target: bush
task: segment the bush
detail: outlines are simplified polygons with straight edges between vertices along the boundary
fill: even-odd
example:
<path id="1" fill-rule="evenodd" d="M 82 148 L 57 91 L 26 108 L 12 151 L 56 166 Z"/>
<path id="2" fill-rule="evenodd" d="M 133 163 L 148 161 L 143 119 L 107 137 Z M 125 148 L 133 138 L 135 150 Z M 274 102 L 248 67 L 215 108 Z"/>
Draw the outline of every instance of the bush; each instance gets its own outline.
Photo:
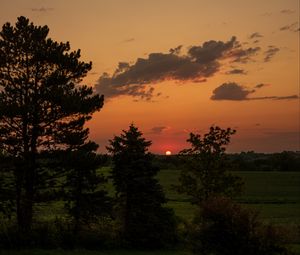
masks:
<path id="1" fill-rule="evenodd" d="M 284 234 L 282 230 L 271 225 L 265 225 L 260 222 L 258 218 L 258 213 L 244 208 L 227 198 L 217 197 L 219 198 L 212 198 L 202 202 L 202 210 L 198 212 L 192 223 L 189 227 L 190 228 L 187 241 L 187 244 L 194 254 L 209 255 L 282 255 L 290 254 L 285 246 Z"/>

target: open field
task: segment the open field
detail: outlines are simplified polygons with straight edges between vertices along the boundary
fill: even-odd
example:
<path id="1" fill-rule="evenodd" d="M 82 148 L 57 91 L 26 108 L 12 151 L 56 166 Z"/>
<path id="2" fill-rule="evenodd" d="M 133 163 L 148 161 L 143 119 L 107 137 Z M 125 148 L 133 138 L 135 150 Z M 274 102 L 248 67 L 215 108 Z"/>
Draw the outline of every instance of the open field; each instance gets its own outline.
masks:
<path id="1" fill-rule="evenodd" d="M 278 224 L 288 229 L 291 233 L 291 238 L 292 242 L 291 247 L 300 255 L 300 172 L 258 172 L 253 171 L 249 172 L 234 172 L 244 179 L 245 185 L 243 194 L 236 200 L 247 207 L 258 210 L 263 221 Z M 169 200 L 167 206 L 175 210 L 176 215 L 186 220 L 190 220 L 193 216 L 195 206 L 191 205 L 187 196 L 177 194 L 172 185 L 177 185 L 180 171 L 175 169 L 164 169 L 159 173 L 158 178 L 164 189 Z M 155 251 L 150 252 L 140 251 L 126 251 L 122 250 L 108 251 L 76 251 L 50 250 L 48 251 L 34 250 L 28 251 L 0 251 L 0 254 L 15 255 L 33 255 L 37 254 L 46 255 L 75 255 L 80 254 L 85 255 L 115 255 L 120 254 L 124 255 L 131 254 L 135 255 L 160 254 L 169 255 L 167 254 L 182 255 L 187 254 L 182 251 Z M 55 216 L 58 213 L 63 215 L 63 203 L 56 203 L 50 206 L 41 206 L 37 213 L 41 219 L 48 219 Z M 112 184 L 108 182 L 107 186 L 111 194 L 114 193 Z M 109 168 L 105 168 L 104 171 L 108 174 Z"/>
<path id="2" fill-rule="evenodd" d="M 254 172 L 236 172 L 236 174 L 242 177 L 245 183 L 243 194 L 236 200 L 241 203 L 260 211 L 263 219 L 276 223 L 289 223 L 300 224 L 300 172 Z M 177 215 L 187 219 L 192 218 L 194 207 L 188 201 L 188 197 L 182 195 L 178 195 L 176 191 L 171 187 L 176 184 L 177 184 L 180 171 L 176 170 L 167 169 L 161 171 L 158 177 L 166 192 L 169 201 L 168 205 L 174 209 Z"/>

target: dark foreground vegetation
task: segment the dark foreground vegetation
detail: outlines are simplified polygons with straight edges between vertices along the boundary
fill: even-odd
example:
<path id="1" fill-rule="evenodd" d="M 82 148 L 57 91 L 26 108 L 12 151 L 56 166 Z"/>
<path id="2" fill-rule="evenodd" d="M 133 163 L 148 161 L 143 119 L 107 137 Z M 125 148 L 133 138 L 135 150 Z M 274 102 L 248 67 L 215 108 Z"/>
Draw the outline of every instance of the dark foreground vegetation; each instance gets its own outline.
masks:
<path id="1" fill-rule="evenodd" d="M 104 97 L 93 93 L 92 88 L 79 84 L 91 68 L 91 63 L 80 62 L 80 50 L 71 52 L 69 43 L 58 43 L 48 38 L 48 26 L 37 27 L 24 17 L 19 17 L 15 26 L 4 24 L 0 36 L 0 248 L 6 254 L 14 254 L 14 249 L 22 250 L 23 254 L 48 253 L 33 249 L 73 249 L 72 254 L 76 254 L 77 249 L 100 250 L 99 254 L 113 254 L 117 251 L 104 251 L 122 249 L 121 254 L 134 254 L 133 249 L 148 250 L 165 249 L 163 254 L 187 251 L 196 254 L 210 254 L 263 255 L 292 254 L 287 244 L 298 241 L 299 228 L 292 233 L 289 229 L 261 219 L 256 212 L 243 205 L 244 180 L 237 170 L 255 162 L 251 169 L 260 161 L 261 170 L 290 170 L 299 163 L 298 154 L 286 153 L 275 155 L 271 161 L 261 156 L 253 160 L 253 153 L 228 156 L 225 151 L 235 130 L 212 126 L 205 135 L 191 133 L 189 138 L 190 148 L 184 150 L 176 157 L 156 157 L 147 151 L 151 144 L 133 124 L 119 135 L 112 138 L 108 147 L 109 156 L 97 154 L 98 145 L 88 139 L 89 131 L 84 124 L 92 118 L 92 114 L 103 107 Z M 176 202 L 184 202 L 184 209 L 191 208 L 190 217 L 182 217 L 175 206 Z M 168 164 L 168 176 L 160 169 Z M 164 177 L 174 181 L 165 186 Z M 275 168 L 266 167 L 271 162 Z M 81 254 L 90 253 L 86 251 L 77 251 Z M 57 250 L 53 254 L 61 253 Z"/>

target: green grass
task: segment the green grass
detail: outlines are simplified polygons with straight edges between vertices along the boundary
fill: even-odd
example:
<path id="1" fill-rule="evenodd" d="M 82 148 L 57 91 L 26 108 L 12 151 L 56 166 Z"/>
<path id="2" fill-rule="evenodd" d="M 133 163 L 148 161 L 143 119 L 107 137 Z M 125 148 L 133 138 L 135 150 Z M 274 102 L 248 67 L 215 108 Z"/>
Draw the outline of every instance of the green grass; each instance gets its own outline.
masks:
<path id="1" fill-rule="evenodd" d="M 247 206 L 260 211 L 262 218 L 276 223 L 300 223 L 300 172 L 233 172 L 242 177 L 245 183 L 243 194 L 236 200 Z M 168 199 L 170 199 L 168 205 L 174 209 L 177 215 L 188 219 L 192 217 L 194 208 L 188 201 L 189 197 L 182 195 L 178 195 L 172 186 L 177 184 L 180 171 L 176 170 L 167 169 L 161 171 L 158 177 L 165 190 Z"/>
<path id="2" fill-rule="evenodd" d="M 245 206 L 259 211 L 261 219 L 267 223 L 274 223 L 285 227 L 290 230 L 293 236 L 293 242 L 290 247 L 298 254 L 300 254 L 300 172 L 259 172 L 253 171 L 249 172 L 233 172 L 242 177 L 245 183 L 243 194 L 236 200 Z M 178 179 L 180 174 L 180 170 L 164 169 L 158 174 L 158 178 L 163 187 L 169 201 L 166 206 L 173 208 L 176 215 L 186 220 L 192 219 L 196 207 L 189 203 L 189 197 L 177 193 L 173 187 L 174 185 L 178 184 Z M 135 255 L 160 254 L 168 255 L 169 254 L 180 255 L 187 254 L 181 251 L 157 251 L 153 252 L 116 250 L 108 251 L 85 251 L 43 250 L 32 250 L 28 251 L 6 251 L 0 255 L 32 255 L 72 255 L 118 255 L 116 254 L 124 255 L 131 254 Z M 63 203 L 52 203 L 51 206 L 40 206 L 38 211 L 39 219 L 52 219 L 57 214 L 64 215 Z M 107 186 L 110 194 L 113 195 L 114 191 L 111 181 Z M 98 170 L 102 172 L 107 176 L 109 173 L 109 168 Z"/>

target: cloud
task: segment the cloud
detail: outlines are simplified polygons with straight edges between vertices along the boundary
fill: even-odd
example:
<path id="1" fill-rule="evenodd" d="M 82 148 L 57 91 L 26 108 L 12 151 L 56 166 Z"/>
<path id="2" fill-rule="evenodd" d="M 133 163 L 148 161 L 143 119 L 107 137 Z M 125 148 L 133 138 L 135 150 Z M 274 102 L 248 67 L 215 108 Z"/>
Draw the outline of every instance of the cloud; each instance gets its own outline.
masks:
<path id="1" fill-rule="evenodd" d="M 170 128 L 165 126 L 158 126 L 151 128 L 151 129 L 149 133 L 152 134 L 160 134 L 167 130 L 171 129 Z"/>
<path id="2" fill-rule="evenodd" d="M 268 96 L 262 97 L 248 98 L 248 100 L 263 100 L 267 99 L 278 100 L 291 100 L 300 98 L 296 95 L 292 95 L 288 96 Z"/>
<path id="3" fill-rule="evenodd" d="M 254 88 L 258 89 L 262 88 L 266 86 L 269 86 L 269 84 L 259 83 L 261 84 L 257 84 Z"/>
<path id="4" fill-rule="evenodd" d="M 54 9 L 55 8 L 41 7 L 39 8 L 31 8 L 31 11 L 36 12 L 44 12 L 53 11 Z"/>
<path id="5" fill-rule="evenodd" d="M 298 32 L 300 29 L 298 26 L 298 22 L 295 22 L 284 26 L 280 28 L 280 31 L 285 31 Z"/>
<path id="6" fill-rule="evenodd" d="M 271 45 L 272 46 L 269 46 L 267 50 L 264 53 L 265 57 L 264 58 L 264 62 L 268 62 L 274 57 L 276 53 L 280 51 L 280 49 L 276 47 Z"/>
<path id="7" fill-rule="evenodd" d="M 103 73 L 100 77 L 95 86 L 96 91 L 101 94 L 104 94 L 106 98 L 110 99 L 118 96 L 127 95 L 135 97 L 139 99 L 150 101 L 154 97 L 159 96 L 159 93 L 154 93 L 153 85 L 166 80 L 172 80 L 182 82 L 205 82 L 208 78 L 213 76 L 220 71 L 223 60 L 228 59 L 234 62 L 239 62 L 246 63 L 258 52 L 260 48 L 248 48 L 244 49 L 241 44 L 237 41 L 236 37 L 232 37 L 228 42 L 210 40 L 201 45 L 189 47 L 186 53 L 182 53 L 182 46 L 170 49 L 168 53 L 151 53 L 145 58 L 139 58 L 132 64 L 125 62 L 120 62 L 113 74 Z"/>
<path id="8" fill-rule="evenodd" d="M 247 62 L 251 61 L 251 57 L 257 54 L 258 52 L 262 48 L 258 47 L 253 48 L 251 47 L 245 50 L 241 49 L 242 50 L 235 50 L 237 51 L 233 52 L 233 55 L 235 58 L 233 62 L 247 63 Z"/>
<path id="9" fill-rule="evenodd" d="M 232 75 L 230 74 L 239 74 L 246 75 L 247 73 L 245 70 L 241 69 L 232 69 L 228 71 L 224 74 Z"/>
<path id="10" fill-rule="evenodd" d="M 257 91 L 254 89 L 249 89 L 234 82 L 230 82 L 228 83 L 224 83 L 215 89 L 213 90 L 213 94 L 210 99 L 213 100 L 228 100 L 233 101 L 264 100 L 292 100 L 300 98 L 296 95 L 284 96 L 275 96 L 253 97 L 247 97 Z M 261 88 L 267 85 L 262 83 L 257 85 L 256 84 L 255 88 Z"/>
<path id="11" fill-rule="evenodd" d="M 285 14 L 291 14 L 295 13 L 295 11 L 290 9 L 284 9 L 280 11 L 280 13 Z"/>
<path id="12" fill-rule="evenodd" d="M 127 39 L 126 39 L 122 41 L 123 43 L 127 43 L 135 41 L 135 38 L 129 38 Z"/>
<path id="13" fill-rule="evenodd" d="M 253 33 L 249 36 L 249 40 L 250 39 L 262 38 L 264 36 L 257 32 L 254 33 Z"/>
<path id="14" fill-rule="evenodd" d="M 247 96 L 250 94 L 255 92 L 255 90 L 249 90 L 242 86 L 234 82 L 230 82 L 228 83 L 224 83 L 220 86 L 213 90 L 213 94 L 211 97 L 212 100 L 232 100 L 236 101 L 247 100 Z"/>

